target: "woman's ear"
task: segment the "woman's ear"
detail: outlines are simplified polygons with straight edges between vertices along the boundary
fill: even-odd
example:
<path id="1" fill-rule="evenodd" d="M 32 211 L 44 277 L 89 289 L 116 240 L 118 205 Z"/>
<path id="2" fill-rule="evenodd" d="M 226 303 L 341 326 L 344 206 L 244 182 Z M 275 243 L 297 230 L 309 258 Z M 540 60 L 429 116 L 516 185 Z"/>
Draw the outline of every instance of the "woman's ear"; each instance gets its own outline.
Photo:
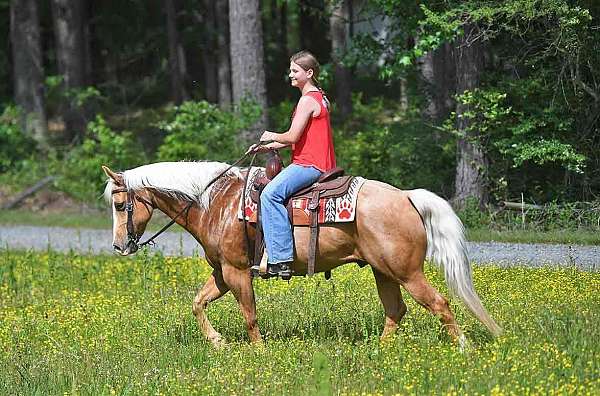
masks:
<path id="1" fill-rule="evenodd" d="M 313 69 L 308 69 L 306 73 L 307 73 L 307 76 L 310 80 L 313 77 L 314 73 Z"/>

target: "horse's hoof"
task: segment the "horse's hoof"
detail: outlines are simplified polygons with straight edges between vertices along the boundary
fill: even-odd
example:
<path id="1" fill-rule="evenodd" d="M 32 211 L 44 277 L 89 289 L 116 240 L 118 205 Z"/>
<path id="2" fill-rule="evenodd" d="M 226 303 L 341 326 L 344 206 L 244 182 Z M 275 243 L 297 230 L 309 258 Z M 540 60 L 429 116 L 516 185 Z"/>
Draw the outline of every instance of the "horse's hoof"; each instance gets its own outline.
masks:
<path id="1" fill-rule="evenodd" d="M 289 281 L 292 277 L 292 276 L 291 272 L 286 272 L 288 273 L 283 273 L 280 275 L 281 279 L 285 281 Z"/>
<path id="2" fill-rule="evenodd" d="M 224 338 L 219 336 L 220 337 L 215 337 L 210 339 L 211 342 L 216 349 L 220 349 L 224 348 L 227 344 Z"/>
<path id="3" fill-rule="evenodd" d="M 473 350 L 474 348 L 473 344 L 468 340 L 464 334 L 461 334 L 458 338 L 459 351 L 462 353 L 467 353 Z"/>

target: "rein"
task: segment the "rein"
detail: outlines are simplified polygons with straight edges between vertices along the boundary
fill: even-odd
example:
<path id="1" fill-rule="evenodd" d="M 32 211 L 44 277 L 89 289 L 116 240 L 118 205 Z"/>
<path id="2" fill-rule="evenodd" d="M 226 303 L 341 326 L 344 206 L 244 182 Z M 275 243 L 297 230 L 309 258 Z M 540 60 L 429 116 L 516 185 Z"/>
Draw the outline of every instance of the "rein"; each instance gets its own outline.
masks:
<path id="1" fill-rule="evenodd" d="M 117 188 L 110 193 L 113 194 L 127 192 L 127 201 L 124 209 L 127 213 L 127 237 L 128 239 L 127 246 L 131 245 L 137 249 L 147 245 L 155 245 L 155 239 L 175 223 L 178 218 L 184 213 L 187 219 L 190 210 L 194 203 L 193 201 L 187 205 L 171 219 L 171 221 L 164 226 L 152 236 L 142 243 L 138 243 L 140 237 L 135 232 L 133 222 L 133 199 L 136 198 L 141 202 L 154 208 L 154 204 L 144 198 L 137 195 L 131 190 L 127 188 Z M 220 178 L 245 159 L 251 154 L 253 154 L 250 164 L 251 169 L 257 154 L 257 151 L 249 151 L 215 177 L 207 184 L 199 195 L 201 195 L 213 184 Z M 247 230 L 247 222 L 244 215 L 244 229 L 245 231 L 247 252 L 249 252 L 250 241 Z M 242 194 L 242 202 L 245 202 L 246 188 L 245 182 Z M 267 144 L 271 142 L 260 142 L 261 145 Z"/>

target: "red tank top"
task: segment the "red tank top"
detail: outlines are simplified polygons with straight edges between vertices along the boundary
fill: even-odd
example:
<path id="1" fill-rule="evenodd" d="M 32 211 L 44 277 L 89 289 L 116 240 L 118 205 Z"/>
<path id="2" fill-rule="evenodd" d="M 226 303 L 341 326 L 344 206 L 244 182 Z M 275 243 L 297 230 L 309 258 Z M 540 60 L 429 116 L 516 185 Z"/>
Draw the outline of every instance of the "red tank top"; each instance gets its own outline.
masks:
<path id="1" fill-rule="evenodd" d="M 329 112 L 326 106 L 322 93 L 315 91 L 305 93 L 314 98 L 320 106 L 321 110 L 317 117 L 310 117 L 300 138 L 296 143 L 292 145 L 292 163 L 308 166 L 313 166 L 323 172 L 325 172 L 337 166 L 336 163 Z M 295 115 L 295 109 L 292 117 Z"/>

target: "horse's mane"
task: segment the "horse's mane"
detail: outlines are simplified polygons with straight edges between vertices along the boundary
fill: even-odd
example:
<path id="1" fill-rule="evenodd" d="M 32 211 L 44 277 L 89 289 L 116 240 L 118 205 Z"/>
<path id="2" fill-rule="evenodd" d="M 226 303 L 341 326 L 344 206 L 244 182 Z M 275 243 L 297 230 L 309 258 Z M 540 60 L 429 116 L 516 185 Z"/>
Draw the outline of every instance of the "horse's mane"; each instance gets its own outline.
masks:
<path id="1" fill-rule="evenodd" d="M 212 184 L 205 192 L 206 185 L 230 165 L 218 162 L 198 161 L 200 162 L 162 162 L 150 164 L 127 170 L 122 173 L 127 188 L 133 191 L 144 188 L 151 188 L 177 198 L 200 203 L 204 207 L 209 207 L 211 192 L 216 183 Z M 111 192 L 114 187 L 113 181 L 109 178 L 104 193 L 105 199 L 110 202 Z M 222 177 L 242 177 L 239 168 L 233 168 Z"/>

